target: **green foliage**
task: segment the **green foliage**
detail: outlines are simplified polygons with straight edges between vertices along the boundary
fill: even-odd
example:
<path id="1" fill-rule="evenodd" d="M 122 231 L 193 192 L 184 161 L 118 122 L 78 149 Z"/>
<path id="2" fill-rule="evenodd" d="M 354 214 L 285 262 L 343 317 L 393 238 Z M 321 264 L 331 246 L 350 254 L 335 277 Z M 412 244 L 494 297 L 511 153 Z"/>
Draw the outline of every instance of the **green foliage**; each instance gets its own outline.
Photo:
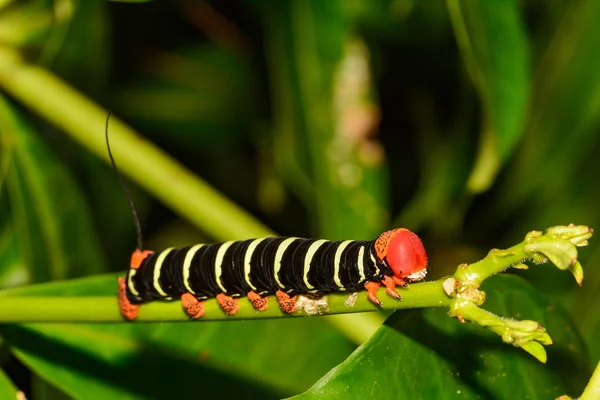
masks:
<path id="1" fill-rule="evenodd" d="M 481 97 L 484 111 L 479 151 L 467 185 L 470 190 L 477 193 L 487 190 L 493 183 L 495 177 L 503 163 L 509 158 L 522 133 L 530 86 L 529 57 L 526 38 L 523 29 L 517 1 L 505 1 L 501 0 L 465 2 L 457 0 L 448 0 L 448 5 L 458 43 L 461 49 L 465 65 Z"/>
<path id="2" fill-rule="evenodd" d="M 30 266 L 31 281 L 59 280 L 91 273 L 103 272 L 102 256 L 91 221 L 88 205 L 69 172 L 47 147 L 38 134 L 4 98 L 0 98 L 0 114 L 4 156 L 10 160 L 11 166 L 7 171 L 6 180 L 11 210 L 10 215 L 13 219 L 11 225 L 18 239 L 10 244 L 21 247 L 21 263 Z M 86 264 L 86 268 L 83 272 L 79 266 Z"/>
<path id="3" fill-rule="evenodd" d="M 199 239 L 237 239 L 275 234 L 370 239 L 395 224 L 420 232 L 428 251 L 433 279 L 453 273 L 460 263 L 477 261 L 491 248 L 501 248 L 521 240 L 524 232 L 570 222 L 600 227 L 598 172 L 599 71 L 595 60 L 600 38 L 600 3 L 592 1 L 519 2 L 511 0 L 404 0 L 197 2 L 0 0 L 0 288 L 23 287 L 3 292 L 0 300 L 41 290 L 29 283 L 44 282 L 45 295 L 106 296 L 115 272 L 124 270 L 135 241 L 128 204 L 107 161 L 104 139 L 105 106 L 140 131 L 139 135 L 116 116 L 110 126 L 112 148 L 120 168 L 131 182 L 146 236 L 155 248 L 188 244 Z M 546 398 L 563 394 L 580 395 L 600 356 L 600 245 L 594 239 L 580 257 L 586 274 L 581 289 L 557 269 L 537 265 L 518 277 L 490 278 L 486 306 L 502 316 L 540 321 L 553 339 L 546 366 L 477 326 L 462 325 L 439 310 L 396 312 L 386 320 L 358 314 L 347 317 L 195 323 L 35 324 L 1 324 L 2 350 L 1 398 L 15 398 L 13 381 L 34 398 L 166 398 L 182 396 L 279 398 L 303 393 L 302 397 L 445 397 Z M 79 276 L 93 276 L 82 281 L 54 282 Z M 568 260 L 559 259 L 560 266 L 573 269 Z"/>
<path id="4" fill-rule="evenodd" d="M 18 391 L 8 376 L 3 372 L 1 372 L 0 375 L 0 392 L 3 397 L 8 398 L 15 398 Z"/>
<path id="5" fill-rule="evenodd" d="M 344 398 L 348 397 L 373 398 L 384 393 L 401 393 L 407 398 L 434 398 L 439 399 L 470 398 L 553 398 L 563 394 L 565 390 L 577 390 L 585 384 L 587 378 L 573 372 L 588 365 L 581 365 L 578 355 L 585 351 L 585 347 L 571 321 L 525 282 L 517 277 L 499 277 L 484 286 L 489 297 L 485 305 L 500 315 L 518 315 L 539 321 L 544 325 L 552 326 L 554 343 L 549 357 L 560 358 L 561 362 L 552 361 L 546 366 L 523 354 L 515 354 L 511 348 L 496 341 L 493 335 L 472 325 L 462 325 L 445 317 L 441 309 L 428 309 L 423 312 L 394 313 L 376 334 L 345 361 L 325 376 L 308 391 L 297 398 Z M 392 375 L 394 379 L 381 379 Z"/>
<path id="6" fill-rule="evenodd" d="M 36 324 L 2 327 L 2 335 L 10 341 L 17 356 L 22 362 L 52 384 L 76 398 L 117 398 L 182 397 L 196 390 L 201 378 L 203 391 L 210 397 L 222 396 L 229 398 L 241 393 L 250 398 L 280 397 L 300 392 L 308 387 L 331 368 L 343 360 L 354 347 L 347 341 L 339 339 L 339 333 L 316 318 L 309 321 L 291 319 L 284 321 L 249 321 L 215 324 L 106 324 L 101 326 L 78 324 Z M 314 330 L 320 332 L 314 345 L 307 348 L 303 345 Z M 321 354 L 321 348 L 329 348 L 328 354 Z M 282 348 L 279 352 L 273 354 L 273 348 Z"/>

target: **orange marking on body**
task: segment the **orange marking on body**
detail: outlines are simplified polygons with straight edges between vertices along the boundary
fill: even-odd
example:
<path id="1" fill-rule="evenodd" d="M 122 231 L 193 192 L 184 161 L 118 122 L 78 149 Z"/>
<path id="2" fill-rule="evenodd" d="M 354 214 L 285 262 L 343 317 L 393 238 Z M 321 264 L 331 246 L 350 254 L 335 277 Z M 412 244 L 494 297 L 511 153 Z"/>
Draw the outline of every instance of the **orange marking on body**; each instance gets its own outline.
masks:
<path id="1" fill-rule="evenodd" d="M 380 260 L 384 260 L 387 254 L 388 246 L 391 239 L 395 234 L 401 231 L 406 230 L 405 228 L 400 228 L 396 229 L 390 230 L 383 233 L 376 239 L 375 244 L 375 249 L 378 256 Z"/>
<path id="2" fill-rule="evenodd" d="M 190 293 L 186 291 L 181 297 L 181 302 L 184 309 L 187 314 L 193 319 L 197 319 L 203 316 L 205 311 L 204 310 L 203 303 L 197 299 Z"/>
<path id="3" fill-rule="evenodd" d="M 139 305 L 132 305 L 127 297 L 126 290 L 126 283 L 125 278 L 121 277 L 118 280 L 118 298 L 119 308 L 121 313 L 124 318 L 128 320 L 132 320 L 137 317 Z"/>
<path id="4" fill-rule="evenodd" d="M 397 299 L 401 299 L 401 297 L 396 291 L 396 283 L 394 279 L 393 279 L 389 276 L 385 276 L 383 280 L 380 282 L 385 285 L 387 294 Z"/>
<path id="5" fill-rule="evenodd" d="M 223 293 L 221 293 L 216 296 L 217 300 L 222 309 L 229 315 L 235 315 L 239 310 L 238 299 L 228 296 Z"/>
<path id="6" fill-rule="evenodd" d="M 297 296 L 292 297 L 286 293 L 280 290 L 276 291 L 276 296 L 280 305 L 280 307 L 284 312 L 288 313 L 292 313 L 297 310 L 296 305 Z"/>
<path id="7" fill-rule="evenodd" d="M 130 268 L 134 269 L 138 269 L 141 265 L 144 260 L 150 255 L 154 253 L 153 251 L 149 250 L 142 250 L 136 249 L 136 251 L 132 254 L 131 259 Z"/>
<path id="8" fill-rule="evenodd" d="M 248 298 L 251 302 L 254 308 L 258 311 L 264 311 L 267 309 L 268 303 L 268 299 L 267 297 L 263 297 L 253 291 L 250 291 L 247 295 Z"/>
<path id="9" fill-rule="evenodd" d="M 378 306 L 382 306 L 383 305 L 377 296 L 377 292 L 381 285 L 377 282 L 374 282 L 370 281 L 364 286 L 367 291 L 367 295 L 369 300 Z"/>

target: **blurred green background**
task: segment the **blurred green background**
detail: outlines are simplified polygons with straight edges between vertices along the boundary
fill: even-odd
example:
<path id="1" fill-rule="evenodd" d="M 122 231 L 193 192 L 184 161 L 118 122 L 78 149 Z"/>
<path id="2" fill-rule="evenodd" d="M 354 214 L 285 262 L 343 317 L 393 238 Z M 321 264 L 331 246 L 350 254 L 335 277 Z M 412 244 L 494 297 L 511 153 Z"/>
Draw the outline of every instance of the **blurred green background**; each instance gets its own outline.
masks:
<path id="1" fill-rule="evenodd" d="M 0 287 L 5 288 L 125 270 L 136 241 L 130 208 L 103 148 L 104 121 L 107 108 L 142 135 L 132 137 L 116 120 L 110 134 L 118 164 L 130 182 L 149 249 L 209 240 L 239 239 L 270 234 L 347 239 L 372 239 L 389 227 L 406 227 L 420 234 L 429 254 L 432 278 L 451 273 L 459 263 L 476 261 L 490 249 L 517 244 L 528 231 L 571 222 L 600 228 L 600 204 L 598 123 L 600 118 L 600 1 L 435 0 L 127 1 L 71 0 L 0 0 Z M 347 318 L 198 324 L 4 325 L 0 363 L 14 384 L 35 398 L 164 398 L 191 390 L 190 370 L 197 379 L 196 393 L 210 396 L 285 397 L 303 392 L 344 359 L 381 324 L 376 317 L 352 316 Z M 537 266 L 500 285 L 499 294 L 523 289 L 538 310 L 560 310 L 561 320 L 571 328 L 564 342 L 572 353 L 567 364 L 557 351 L 548 366 L 539 366 L 508 346 L 484 350 L 503 354 L 485 366 L 515 377 L 508 387 L 520 387 L 533 398 L 580 392 L 600 356 L 600 246 L 594 237 L 581 258 L 586 277 L 582 287 L 551 266 Z M 501 383 L 477 376 L 454 378 L 463 397 L 504 397 Z M 471 363 L 446 355 L 429 363 L 415 349 L 408 330 L 401 366 L 413 370 L 440 368 L 447 361 Z M 472 347 L 456 321 L 449 321 L 449 328 L 440 327 L 427 346 L 444 355 L 436 343 Z M 406 379 L 394 378 L 397 371 L 382 361 L 383 375 L 409 397 Z M 518 295 L 503 300 L 512 317 L 522 318 Z M 428 383 L 430 398 L 442 398 L 445 377 Z M 371 393 L 336 391 L 337 397 L 367 396 Z M 430 313 L 407 315 L 418 324 L 428 320 Z M 383 327 L 369 341 L 373 347 L 384 336 Z M 199 178 L 226 196 L 214 195 Z M 361 365 L 356 352 L 347 362 Z M 174 161 L 190 171 L 167 167 Z M 115 290 L 103 283 L 97 290 Z"/>

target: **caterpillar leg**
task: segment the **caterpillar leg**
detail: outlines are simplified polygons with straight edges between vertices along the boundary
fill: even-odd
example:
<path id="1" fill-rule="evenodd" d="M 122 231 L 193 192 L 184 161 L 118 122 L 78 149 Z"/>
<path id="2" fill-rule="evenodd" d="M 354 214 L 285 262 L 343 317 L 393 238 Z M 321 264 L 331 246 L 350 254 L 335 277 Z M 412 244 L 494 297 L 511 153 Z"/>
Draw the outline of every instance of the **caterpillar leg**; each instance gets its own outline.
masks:
<path id="1" fill-rule="evenodd" d="M 381 307 L 382 305 L 381 301 L 379 300 L 377 296 L 377 292 L 381 285 L 380 283 L 371 281 L 372 282 L 369 282 L 364 286 L 367 291 L 367 293 L 368 299 L 376 305 Z"/>
<path id="2" fill-rule="evenodd" d="M 264 311 L 267 309 L 268 303 L 267 297 L 262 297 L 254 291 L 250 291 L 247 295 L 248 298 L 251 302 L 254 308 L 258 311 Z"/>
<path id="3" fill-rule="evenodd" d="M 276 296 L 279 302 L 281 308 L 284 312 L 288 313 L 292 313 L 296 311 L 297 310 L 296 305 L 296 301 L 297 297 L 295 296 L 292 297 L 286 293 L 280 290 L 276 291 Z"/>
<path id="4" fill-rule="evenodd" d="M 381 282 L 385 285 L 387 294 L 397 299 L 401 299 L 401 297 L 396 291 L 396 281 L 390 277 L 389 276 L 385 276 L 385 277 Z"/>
<path id="5" fill-rule="evenodd" d="M 126 292 L 126 285 L 125 278 L 121 277 L 118 280 L 118 296 L 119 308 L 121 313 L 124 318 L 128 320 L 132 320 L 136 318 L 138 313 L 139 306 L 132 304 L 127 297 Z"/>
<path id="6" fill-rule="evenodd" d="M 216 296 L 217 300 L 222 309 L 229 315 L 233 315 L 237 313 L 239 309 L 238 299 L 228 296 L 223 293 L 221 293 Z"/>
<path id="7" fill-rule="evenodd" d="M 197 299 L 190 293 L 184 293 L 181 297 L 181 302 L 184 309 L 187 314 L 193 319 L 197 319 L 203 316 L 205 311 L 204 310 L 203 303 Z"/>
<path id="8" fill-rule="evenodd" d="M 408 283 L 403 279 L 395 276 L 392 278 L 396 284 L 397 285 L 403 287 L 409 286 L 408 285 Z"/>

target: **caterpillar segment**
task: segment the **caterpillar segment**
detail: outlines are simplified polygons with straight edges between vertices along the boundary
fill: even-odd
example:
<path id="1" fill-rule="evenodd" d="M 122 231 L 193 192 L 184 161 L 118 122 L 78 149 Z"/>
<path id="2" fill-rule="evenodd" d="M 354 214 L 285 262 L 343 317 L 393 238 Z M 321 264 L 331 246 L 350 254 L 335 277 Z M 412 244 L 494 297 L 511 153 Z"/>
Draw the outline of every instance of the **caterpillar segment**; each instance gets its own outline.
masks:
<path id="1" fill-rule="evenodd" d="M 193 319 L 200 318 L 204 313 L 203 301 L 214 297 L 225 313 L 231 315 L 237 314 L 239 307 L 239 298 L 246 296 L 256 310 L 263 311 L 268 308 L 268 297 L 275 295 L 281 309 L 289 314 L 297 310 L 296 301 L 298 295 L 311 295 L 318 296 L 336 292 L 355 292 L 366 289 L 369 299 L 376 305 L 383 305 L 376 294 L 382 285 L 391 298 L 401 299 L 395 287 L 424 279 L 426 275 L 427 259 L 424 248 L 418 236 L 406 229 L 396 229 L 384 233 L 372 241 L 333 241 L 292 237 L 282 238 L 266 238 L 197 245 L 178 249 L 170 248 L 157 253 L 138 250 L 132 255 L 131 266 L 126 277 L 119 279 L 119 304 L 122 315 L 129 320 L 136 318 L 139 305 L 152 300 L 180 298 L 185 312 Z"/>
<path id="2" fill-rule="evenodd" d="M 137 315 L 139 306 L 130 300 L 131 296 L 137 298 L 139 294 L 131 283 L 131 279 L 135 274 L 137 270 L 148 256 L 154 252 L 147 250 L 141 250 L 137 249 L 134 253 L 132 253 L 129 272 L 126 278 L 118 277 L 118 300 L 121 313 L 123 317 L 129 320 L 135 319 Z"/>

